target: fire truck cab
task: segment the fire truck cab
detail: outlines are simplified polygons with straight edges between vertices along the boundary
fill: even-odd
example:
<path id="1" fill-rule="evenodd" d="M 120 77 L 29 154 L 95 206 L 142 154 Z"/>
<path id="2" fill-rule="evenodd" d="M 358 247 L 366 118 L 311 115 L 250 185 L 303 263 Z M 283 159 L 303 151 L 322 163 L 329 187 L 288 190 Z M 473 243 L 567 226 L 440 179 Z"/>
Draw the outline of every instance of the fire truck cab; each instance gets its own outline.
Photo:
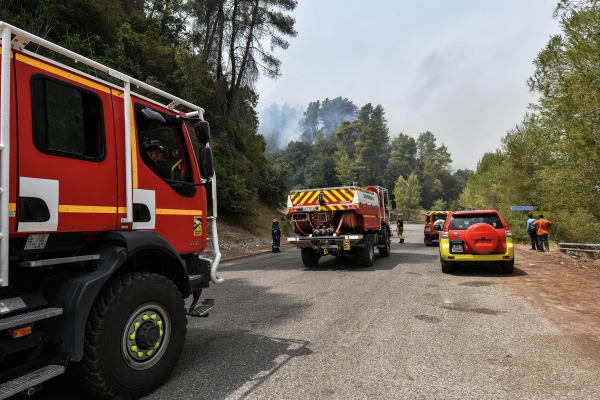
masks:
<path id="1" fill-rule="evenodd" d="M 2 36 L 0 79 L 0 400 L 20 392 L 32 394 L 41 389 L 44 381 L 65 372 L 66 367 L 75 368 L 83 387 L 97 397 L 125 399 L 138 397 L 158 386 L 174 368 L 185 343 L 187 316 L 205 316 L 215 302 L 209 298 L 198 304 L 202 290 L 224 281 L 216 275 L 220 257 L 216 227 L 216 179 L 213 168 L 209 124 L 202 119 L 204 109 L 0 21 Z M 29 41 L 87 67 L 104 80 L 26 50 Z M 200 257 L 207 244 L 207 224 L 211 222 L 215 261 Z M 166 105 L 131 91 L 136 87 L 168 101 Z M 212 185 L 212 216 L 207 215 L 206 185 Z M 194 297 L 190 309 L 184 309 L 184 298 Z M 181 105 L 192 111 L 186 112 L 175 110 Z M 187 130 L 194 130 L 195 144 Z"/>

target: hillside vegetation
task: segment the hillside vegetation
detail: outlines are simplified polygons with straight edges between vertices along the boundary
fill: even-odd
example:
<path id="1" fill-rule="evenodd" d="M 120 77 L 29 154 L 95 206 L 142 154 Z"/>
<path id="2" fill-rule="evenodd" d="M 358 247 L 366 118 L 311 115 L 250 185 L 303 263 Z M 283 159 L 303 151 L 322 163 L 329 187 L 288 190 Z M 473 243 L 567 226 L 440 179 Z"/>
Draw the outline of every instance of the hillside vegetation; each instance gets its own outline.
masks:
<path id="1" fill-rule="evenodd" d="M 435 135 L 428 131 L 421 133 L 417 139 L 401 133 L 391 140 L 384 109 L 381 105 L 373 106 L 369 103 L 359 108 L 346 98 L 338 97 L 332 100 L 310 102 L 299 123 L 301 140 L 289 142 L 283 150 L 273 151 L 267 155 L 286 177 L 288 186 L 292 188 L 317 188 L 347 186 L 351 181 L 360 186 L 379 185 L 388 188 L 398 199 L 397 212 L 403 212 L 407 219 L 417 216 L 421 208 L 441 209 L 454 207 L 472 171 L 466 170 L 451 171 L 452 158 L 445 144 L 437 145 Z M 282 109 L 282 122 L 286 117 L 286 111 Z M 277 136 L 267 134 L 268 138 Z"/>
<path id="2" fill-rule="evenodd" d="M 529 90 L 540 95 L 539 101 L 532 105 L 522 121 L 504 137 L 501 150 L 484 155 L 458 201 L 459 206 L 498 209 L 511 223 L 518 238 L 526 240 L 525 230 L 517 212 L 508 211 L 511 205 L 531 205 L 535 207 L 534 216 L 541 212 L 554 223 L 549 236 L 556 241 L 594 243 L 600 243 L 599 220 L 600 216 L 600 4 L 596 1 L 576 1 L 562 0 L 557 7 L 554 15 L 560 22 L 562 33 L 552 37 L 534 60 L 535 73 L 528 81 Z"/>
<path id="3" fill-rule="evenodd" d="M 220 212 L 233 215 L 257 215 L 257 202 L 271 205 L 285 200 L 285 183 L 265 157 L 265 139 L 256 133 L 258 121 L 255 109 L 259 95 L 252 88 L 261 75 L 272 78 L 279 77 L 281 62 L 272 54 L 275 49 L 285 49 L 289 46 L 287 39 L 296 35 L 294 19 L 288 15 L 298 5 L 295 0 L 248 1 L 244 0 L 8 0 L 0 2 L 0 19 L 154 86 L 204 108 L 206 120 L 210 122 L 217 180 Z M 109 81 L 109 76 L 40 48 L 31 42 L 25 48 Z M 140 89 L 132 88 L 136 92 L 164 103 L 166 100 Z"/>

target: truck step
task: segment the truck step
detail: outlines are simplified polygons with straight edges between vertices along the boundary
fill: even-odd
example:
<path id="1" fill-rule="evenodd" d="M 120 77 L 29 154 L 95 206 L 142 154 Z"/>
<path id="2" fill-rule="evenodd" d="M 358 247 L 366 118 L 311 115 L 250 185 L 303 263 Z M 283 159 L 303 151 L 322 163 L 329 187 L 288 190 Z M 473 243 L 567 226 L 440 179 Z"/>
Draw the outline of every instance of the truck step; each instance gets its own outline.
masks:
<path id="1" fill-rule="evenodd" d="M 213 299 L 205 299 L 202 304 L 196 306 L 193 311 L 189 312 L 188 316 L 195 317 L 208 317 L 208 313 L 215 305 L 215 300 Z"/>
<path id="2" fill-rule="evenodd" d="M 9 329 L 14 327 L 28 324 L 37 321 L 50 318 L 56 316 L 61 315 L 63 312 L 62 308 L 46 308 L 15 316 L 9 317 L 4 319 L 0 319 L 0 330 Z"/>
<path id="3" fill-rule="evenodd" d="M 0 400 L 6 398 L 24 391 L 27 393 L 27 389 L 31 388 L 42 383 L 43 382 L 59 375 L 65 372 L 65 367 L 61 365 L 53 365 L 47 365 L 39 369 L 25 375 L 19 377 L 0 385 Z"/>
<path id="4" fill-rule="evenodd" d="M 100 254 L 89 255 L 79 256 L 60 258 L 32 261 L 21 262 L 20 266 L 25 268 L 40 267 L 58 265 L 58 264 L 79 263 L 88 261 L 99 260 L 100 258 Z"/>

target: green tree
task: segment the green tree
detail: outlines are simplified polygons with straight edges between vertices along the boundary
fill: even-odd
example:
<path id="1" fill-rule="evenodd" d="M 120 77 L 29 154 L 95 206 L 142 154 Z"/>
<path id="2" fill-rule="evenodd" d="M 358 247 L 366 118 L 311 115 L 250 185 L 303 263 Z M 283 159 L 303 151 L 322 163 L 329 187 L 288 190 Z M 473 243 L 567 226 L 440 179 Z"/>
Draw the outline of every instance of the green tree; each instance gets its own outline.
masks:
<path id="1" fill-rule="evenodd" d="M 368 125 L 371 119 L 371 115 L 374 109 L 371 103 L 367 103 L 367 104 L 360 108 L 357 118 L 362 122 L 364 126 Z"/>
<path id="2" fill-rule="evenodd" d="M 342 143 L 338 143 L 337 151 L 334 153 L 335 165 L 336 163 L 335 170 L 336 176 L 340 182 L 342 186 L 349 185 L 350 181 L 356 181 L 356 175 L 353 170 L 353 163 L 348 154 L 343 144 Z"/>
<path id="3" fill-rule="evenodd" d="M 388 154 L 389 130 L 381 120 L 377 119 L 370 121 L 368 125 L 359 134 L 355 152 L 356 162 L 356 166 L 361 184 L 366 185 L 383 185 L 383 172 L 387 164 Z"/>
<path id="4" fill-rule="evenodd" d="M 356 148 L 355 144 L 358 139 L 358 135 L 364 127 L 362 121 L 357 119 L 353 121 L 343 121 L 338 130 L 334 133 L 337 140 L 343 144 L 347 153 L 352 156 Z"/>
<path id="5" fill-rule="evenodd" d="M 401 212 L 405 214 L 405 220 L 409 220 L 417 216 L 420 210 L 421 194 L 421 187 L 419 184 L 418 179 L 415 173 L 412 173 L 407 180 L 400 175 L 397 180 L 395 186 L 394 193 L 396 197 L 397 206 L 395 210 L 399 213 Z"/>
<path id="6" fill-rule="evenodd" d="M 441 211 L 445 209 L 446 207 L 446 203 L 443 199 L 439 198 L 434 201 L 432 207 L 429 209 L 432 211 Z"/>
<path id="7" fill-rule="evenodd" d="M 391 191 L 394 191 L 395 182 L 400 175 L 407 179 L 410 174 L 415 170 L 417 166 L 416 153 L 417 149 L 415 139 L 403 133 L 400 133 L 397 137 L 392 140 L 390 146 L 390 157 L 384 173 L 384 179 L 386 187 Z"/>

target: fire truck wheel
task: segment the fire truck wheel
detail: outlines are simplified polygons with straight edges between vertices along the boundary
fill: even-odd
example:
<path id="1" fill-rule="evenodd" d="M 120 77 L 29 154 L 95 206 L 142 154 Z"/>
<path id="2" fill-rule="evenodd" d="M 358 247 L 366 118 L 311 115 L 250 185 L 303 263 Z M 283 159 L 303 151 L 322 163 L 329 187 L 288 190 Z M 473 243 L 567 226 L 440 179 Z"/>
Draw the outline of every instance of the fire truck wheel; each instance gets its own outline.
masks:
<path id="1" fill-rule="evenodd" d="M 162 276 L 146 272 L 125 273 L 110 280 L 99 293 L 89 314 L 85 332 L 84 351 L 83 359 L 76 366 L 80 384 L 93 395 L 100 398 L 121 400 L 137 398 L 159 386 L 169 375 L 177 363 L 185 342 L 187 320 L 182 295 L 171 281 Z"/>
<path id="2" fill-rule="evenodd" d="M 379 255 L 382 257 L 389 257 L 391 253 L 390 247 L 391 245 L 391 240 L 389 232 L 386 230 L 384 230 L 384 235 L 385 247 L 379 247 Z"/>
<path id="3" fill-rule="evenodd" d="M 359 248 L 357 252 L 357 256 L 360 266 L 365 267 L 369 267 L 373 266 L 374 262 L 374 246 L 372 240 L 367 240 L 365 247 Z"/>
<path id="4" fill-rule="evenodd" d="M 311 248 L 307 247 L 303 247 L 305 248 L 301 248 L 301 257 L 304 264 L 304 265 L 308 267 L 312 267 L 317 266 L 318 262 L 319 262 L 320 256 L 316 251 Z"/>

